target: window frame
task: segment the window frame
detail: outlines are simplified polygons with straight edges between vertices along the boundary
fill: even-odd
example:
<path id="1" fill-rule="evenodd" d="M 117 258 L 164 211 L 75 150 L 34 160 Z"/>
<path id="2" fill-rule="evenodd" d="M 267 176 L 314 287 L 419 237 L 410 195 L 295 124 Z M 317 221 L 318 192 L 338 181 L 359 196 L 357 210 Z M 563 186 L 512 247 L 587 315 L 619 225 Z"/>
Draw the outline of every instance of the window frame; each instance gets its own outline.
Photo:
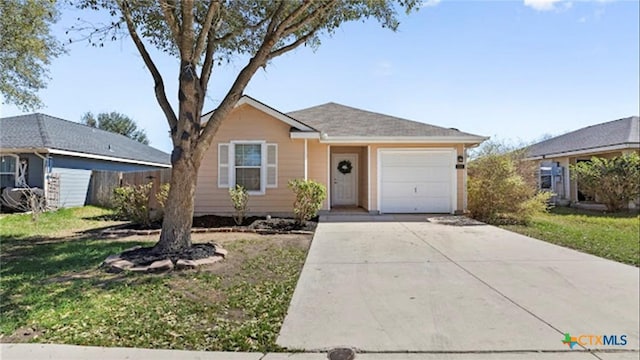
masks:
<path id="1" fill-rule="evenodd" d="M 15 161 L 14 167 L 14 171 L 12 172 L 4 172 L 0 170 L 0 176 L 3 175 L 13 175 L 14 179 L 14 183 L 13 186 L 15 187 L 17 183 L 17 181 L 19 174 L 20 158 L 18 155 L 14 154 L 10 154 L 6 153 L 8 154 L 0 154 L 0 157 L 10 157 L 14 158 L 14 163 Z"/>
<path id="2" fill-rule="evenodd" d="M 267 163 L 266 153 L 267 149 L 265 140 L 234 140 L 229 142 L 230 145 L 228 167 L 229 165 L 229 182 L 230 188 L 236 187 L 236 168 L 256 168 L 260 169 L 260 190 L 248 190 L 249 195 L 266 195 L 266 179 Z M 260 157 L 261 161 L 260 166 L 236 166 L 235 155 L 236 145 L 255 145 L 257 144 L 261 145 L 260 152 L 261 150 Z"/>

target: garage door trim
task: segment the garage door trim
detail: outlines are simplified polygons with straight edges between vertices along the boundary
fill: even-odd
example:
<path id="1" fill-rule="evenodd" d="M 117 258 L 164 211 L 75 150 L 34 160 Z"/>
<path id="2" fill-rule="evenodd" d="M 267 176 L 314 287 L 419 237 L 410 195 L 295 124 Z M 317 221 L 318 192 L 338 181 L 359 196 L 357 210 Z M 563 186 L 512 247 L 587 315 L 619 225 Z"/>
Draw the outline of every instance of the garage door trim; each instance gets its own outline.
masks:
<path id="1" fill-rule="evenodd" d="M 379 213 L 383 214 L 382 205 L 382 153 L 449 153 L 451 162 L 450 171 L 451 180 L 452 182 L 450 198 L 450 213 L 453 214 L 457 205 L 457 176 L 455 168 L 455 164 L 457 153 L 456 148 L 381 148 L 377 150 L 377 208 Z"/>

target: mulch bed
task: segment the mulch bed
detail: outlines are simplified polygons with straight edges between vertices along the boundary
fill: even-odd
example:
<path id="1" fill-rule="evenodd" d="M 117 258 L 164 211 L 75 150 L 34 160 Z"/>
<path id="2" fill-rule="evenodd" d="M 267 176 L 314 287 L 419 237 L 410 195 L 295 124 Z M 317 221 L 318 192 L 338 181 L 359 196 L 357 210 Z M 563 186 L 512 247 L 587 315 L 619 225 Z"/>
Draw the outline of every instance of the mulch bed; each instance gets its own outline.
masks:
<path id="1" fill-rule="evenodd" d="M 179 259 L 192 260 L 197 260 L 207 258 L 215 255 L 216 251 L 216 246 L 213 244 L 193 244 L 191 247 L 181 252 L 177 252 L 158 254 L 153 252 L 151 247 L 142 247 L 126 251 L 120 254 L 120 258 L 130 261 L 136 266 L 142 266 L 149 265 L 158 260 L 169 259 L 175 264 Z"/>
<path id="2" fill-rule="evenodd" d="M 243 220 L 242 225 L 237 225 L 232 217 L 212 215 L 194 217 L 192 231 L 192 233 L 219 232 L 242 232 L 264 234 L 312 234 L 317 226 L 318 219 L 317 217 L 301 225 L 297 223 L 294 219 L 285 218 L 248 217 Z M 137 224 L 127 224 L 114 228 L 106 229 L 100 232 L 105 235 L 152 235 L 159 234 L 161 229 L 161 223 L 155 223 L 148 227 L 143 227 Z"/>

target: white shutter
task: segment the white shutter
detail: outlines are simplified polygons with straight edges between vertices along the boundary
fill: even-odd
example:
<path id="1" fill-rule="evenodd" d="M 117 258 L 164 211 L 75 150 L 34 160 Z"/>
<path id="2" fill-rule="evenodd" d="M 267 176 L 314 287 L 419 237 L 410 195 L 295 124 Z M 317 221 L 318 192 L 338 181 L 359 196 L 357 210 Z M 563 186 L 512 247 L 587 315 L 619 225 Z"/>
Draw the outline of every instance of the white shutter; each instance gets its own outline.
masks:
<path id="1" fill-rule="evenodd" d="M 267 144 L 266 147 L 267 151 L 266 172 L 266 188 L 277 188 L 277 144 Z"/>
<path id="2" fill-rule="evenodd" d="M 230 188 L 230 179 L 229 172 L 230 174 L 229 157 L 229 144 L 220 143 L 218 146 L 218 187 L 223 188 Z"/>

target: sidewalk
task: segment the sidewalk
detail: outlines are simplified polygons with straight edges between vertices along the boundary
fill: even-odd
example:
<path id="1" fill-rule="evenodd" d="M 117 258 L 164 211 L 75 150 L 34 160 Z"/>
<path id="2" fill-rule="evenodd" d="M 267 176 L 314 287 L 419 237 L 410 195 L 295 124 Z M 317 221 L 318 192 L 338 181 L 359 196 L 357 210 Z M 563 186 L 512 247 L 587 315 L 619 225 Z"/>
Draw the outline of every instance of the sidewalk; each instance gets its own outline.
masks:
<path id="1" fill-rule="evenodd" d="M 282 360 L 327 360 L 327 353 L 257 353 L 217 352 L 170 350 L 156 350 L 133 348 L 110 348 L 49 344 L 0 344 L 0 360 L 7 360 L 118 360 Z M 580 351 L 566 351 L 545 353 L 537 352 L 513 352 L 493 353 L 489 352 L 475 353 L 371 353 L 357 354 L 355 360 L 438 360 L 442 359 L 457 360 L 589 360 L 601 359 L 606 360 L 638 360 L 639 353 L 635 351 L 626 352 L 592 353 Z"/>

